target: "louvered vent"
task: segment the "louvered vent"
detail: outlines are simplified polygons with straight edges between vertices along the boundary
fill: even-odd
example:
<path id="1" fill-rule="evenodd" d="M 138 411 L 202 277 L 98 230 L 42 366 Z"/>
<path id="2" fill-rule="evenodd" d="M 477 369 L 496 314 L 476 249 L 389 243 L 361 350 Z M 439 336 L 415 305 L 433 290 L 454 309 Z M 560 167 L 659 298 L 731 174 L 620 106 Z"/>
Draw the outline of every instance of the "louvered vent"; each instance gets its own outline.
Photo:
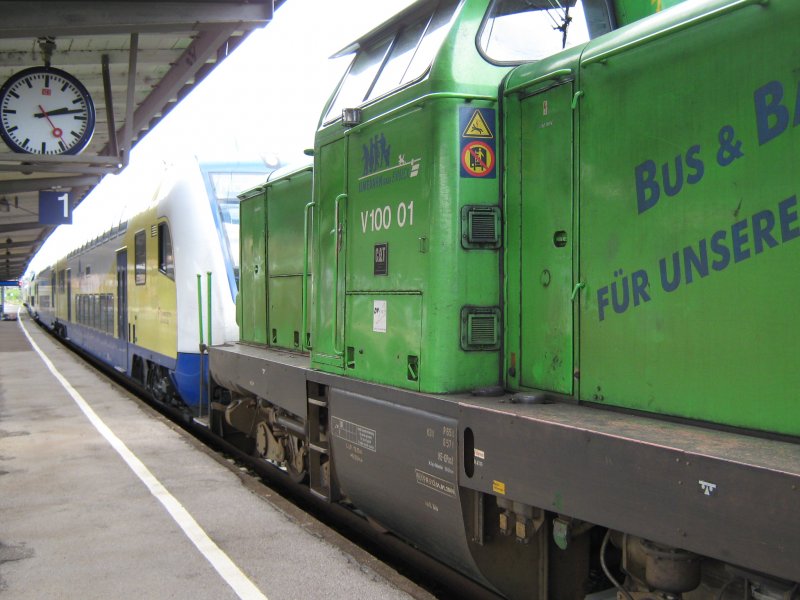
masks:
<path id="1" fill-rule="evenodd" d="M 151 237 L 157 237 L 158 232 L 158 228 L 156 224 L 152 224 L 150 229 Z"/>
<path id="2" fill-rule="evenodd" d="M 469 227 L 469 238 L 471 243 L 495 243 L 497 240 L 497 225 L 496 220 L 493 214 L 484 212 L 478 213 L 473 212 L 470 216 Z"/>
<path id="3" fill-rule="evenodd" d="M 468 325 L 468 345 L 475 346 L 494 345 L 497 341 L 496 318 L 492 315 L 470 315 Z"/>
<path id="4" fill-rule="evenodd" d="M 461 218 L 462 226 L 462 247 L 469 249 L 487 248 L 492 249 L 499 248 L 501 235 L 500 209 L 496 206 L 469 205 L 462 208 Z"/>
<path id="5" fill-rule="evenodd" d="M 496 350 L 500 348 L 500 310 L 496 307 L 480 307 L 468 306 L 461 309 L 461 348 L 467 351 Z"/>

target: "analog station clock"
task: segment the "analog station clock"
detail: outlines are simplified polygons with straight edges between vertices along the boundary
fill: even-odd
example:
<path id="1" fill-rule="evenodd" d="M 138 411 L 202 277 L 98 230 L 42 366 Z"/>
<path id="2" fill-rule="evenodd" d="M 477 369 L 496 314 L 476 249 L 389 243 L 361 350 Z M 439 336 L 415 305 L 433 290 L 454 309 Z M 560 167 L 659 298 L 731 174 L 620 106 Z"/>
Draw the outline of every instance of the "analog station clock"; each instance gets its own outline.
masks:
<path id="1" fill-rule="evenodd" d="M 14 152 L 43 155 L 76 154 L 85 148 L 91 139 L 95 124 L 95 110 L 93 102 L 86 88 L 74 77 L 65 71 L 50 67 L 33 67 L 14 74 L 0 87 L 0 136 Z"/>

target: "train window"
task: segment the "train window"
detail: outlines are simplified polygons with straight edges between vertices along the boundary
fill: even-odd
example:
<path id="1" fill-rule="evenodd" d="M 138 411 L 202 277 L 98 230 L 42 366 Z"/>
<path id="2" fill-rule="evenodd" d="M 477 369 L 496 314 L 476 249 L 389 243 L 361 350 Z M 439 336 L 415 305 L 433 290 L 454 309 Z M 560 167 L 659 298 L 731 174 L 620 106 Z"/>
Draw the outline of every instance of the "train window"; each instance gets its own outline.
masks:
<path id="1" fill-rule="evenodd" d="M 442 2 L 430 21 L 423 37 L 411 61 L 401 84 L 415 80 L 423 74 L 431 64 L 443 41 L 446 34 L 457 4 L 455 0 Z"/>
<path id="2" fill-rule="evenodd" d="M 388 57 L 370 93 L 369 98 L 377 97 L 397 87 L 403 83 L 407 71 L 428 23 L 429 18 L 414 23 L 403 29 L 392 47 Z"/>
<path id="3" fill-rule="evenodd" d="M 104 294 L 98 296 L 99 308 L 97 316 L 97 324 L 98 328 L 102 331 L 106 331 L 106 320 L 107 300 L 107 296 Z"/>
<path id="4" fill-rule="evenodd" d="M 65 290 L 65 272 L 66 271 L 62 270 L 58 272 L 58 280 L 59 292 L 64 294 Z"/>
<path id="5" fill-rule="evenodd" d="M 442 2 L 435 14 L 426 16 L 403 29 L 398 36 L 371 92 L 368 98 L 374 98 L 421 77 L 430 65 L 443 40 L 456 5 L 455 1 Z"/>
<path id="6" fill-rule="evenodd" d="M 360 51 L 357 55 L 342 83 L 334 101 L 329 109 L 326 121 L 331 121 L 340 117 L 343 109 L 358 106 L 363 103 L 388 50 L 393 38 L 385 36 L 375 44 Z"/>
<path id="7" fill-rule="evenodd" d="M 541 59 L 566 48 L 581 44 L 596 36 L 611 30 L 610 18 L 605 0 L 494 0 L 479 35 L 479 48 L 489 60 L 500 63 L 518 63 Z"/>
<path id="8" fill-rule="evenodd" d="M 209 172 L 208 177 L 211 184 L 210 195 L 212 206 L 216 211 L 215 219 L 227 264 L 231 267 L 238 284 L 239 240 L 239 233 L 240 211 L 238 196 L 241 192 L 263 183 L 269 170 L 274 166 L 278 166 L 279 161 L 268 158 L 265 163 L 266 167 L 263 171 L 243 171 L 239 172 L 231 171 Z"/>
<path id="9" fill-rule="evenodd" d="M 144 285 L 146 282 L 146 243 L 145 230 L 140 231 L 136 232 L 134 242 L 134 250 L 135 258 L 134 262 L 135 278 L 135 285 Z"/>
<path id="10" fill-rule="evenodd" d="M 326 115 L 325 122 L 331 122 L 341 117 L 342 109 L 359 106 L 366 101 L 380 96 L 420 78 L 431 64 L 446 34 L 457 4 L 457 0 L 444 0 L 436 5 L 436 10 L 410 21 L 400 21 L 395 24 L 396 28 L 373 42 L 368 42 L 358 49 L 356 56 L 339 89 Z"/>
<path id="11" fill-rule="evenodd" d="M 214 198 L 220 206 L 223 221 L 238 225 L 238 195 L 243 191 L 262 184 L 265 180 L 270 169 L 278 166 L 278 161 L 268 158 L 264 170 L 256 172 L 235 172 L 231 171 L 209 172 L 208 176 L 212 187 Z"/>
<path id="12" fill-rule="evenodd" d="M 114 298 L 113 294 L 106 294 L 107 301 L 106 306 L 106 330 L 108 333 L 113 335 L 114 331 Z"/>
<path id="13" fill-rule="evenodd" d="M 174 281 L 174 259 L 170 231 L 167 223 L 163 222 L 158 224 L 158 249 L 159 255 L 158 257 L 159 271 Z"/>

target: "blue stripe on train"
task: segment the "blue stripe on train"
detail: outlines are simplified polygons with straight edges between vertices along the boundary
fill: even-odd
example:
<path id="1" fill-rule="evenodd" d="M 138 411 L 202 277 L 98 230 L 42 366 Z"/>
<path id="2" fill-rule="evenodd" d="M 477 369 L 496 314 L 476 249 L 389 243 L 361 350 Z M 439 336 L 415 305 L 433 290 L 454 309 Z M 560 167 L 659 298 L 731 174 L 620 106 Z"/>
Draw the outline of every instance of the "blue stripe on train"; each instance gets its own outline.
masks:
<path id="1" fill-rule="evenodd" d="M 203 393 L 202 402 L 207 405 L 208 365 L 208 356 L 204 355 L 201 360 L 200 354 L 194 353 L 178 353 L 175 369 L 173 373 L 173 381 L 182 399 L 196 413 L 200 406 L 201 385 L 200 376 L 202 363 L 202 375 L 203 379 L 202 386 Z"/>
<path id="2" fill-rule="evenodd" d="M 200 407 L 200 379 L 201 361 L 204 380 L 202 384 L 203 396 L 203 403 L 207 405 L 208 363 L 208 355 L 203 356 L 202 362 L 199 353 L 178 353 L 177 360 L 127 342 L 107 333 L 75 323 L 66 323 L 70 341 L 101 361 L 132 377 L 132 361 L 129 357 L 135 354 L 144 359 L 165 367 L 171 374 L 173 382 L 182 400 L 196 413 Z"/>

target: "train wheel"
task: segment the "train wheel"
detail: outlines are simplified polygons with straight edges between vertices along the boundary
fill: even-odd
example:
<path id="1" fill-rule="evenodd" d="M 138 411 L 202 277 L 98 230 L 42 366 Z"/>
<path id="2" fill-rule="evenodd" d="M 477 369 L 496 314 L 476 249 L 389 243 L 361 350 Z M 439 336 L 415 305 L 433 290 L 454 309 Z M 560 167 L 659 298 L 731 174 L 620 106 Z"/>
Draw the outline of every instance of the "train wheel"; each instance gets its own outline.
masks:
<path id="1" fill-rule="evenodd" d="M 305 441 L 295 435 L 289 434 L 284 442 L 286 454 L 286 468 L 289 475 L 294 482 L 298 483 L 302 483 L 306 481 L 308 476 L 307 467 L 307 450 Z"/>
<path id="2" fill-rule="evenodd" d="M 212 409 L 210 414 L 209 427 L 211 432 L 215 435 L 223 439 L 225 438 L 226 433 L 225 429 L 224 412 L 219 410 Z"/>
<path id="3" fill-rule="evenodd" d="M 147 380 L 146 387 L 153 400 L 161 404 L 172 405 L 175 395 L 168 374 L 162 367 L 155 365 L 149 365 L 147 372 Z"/>

